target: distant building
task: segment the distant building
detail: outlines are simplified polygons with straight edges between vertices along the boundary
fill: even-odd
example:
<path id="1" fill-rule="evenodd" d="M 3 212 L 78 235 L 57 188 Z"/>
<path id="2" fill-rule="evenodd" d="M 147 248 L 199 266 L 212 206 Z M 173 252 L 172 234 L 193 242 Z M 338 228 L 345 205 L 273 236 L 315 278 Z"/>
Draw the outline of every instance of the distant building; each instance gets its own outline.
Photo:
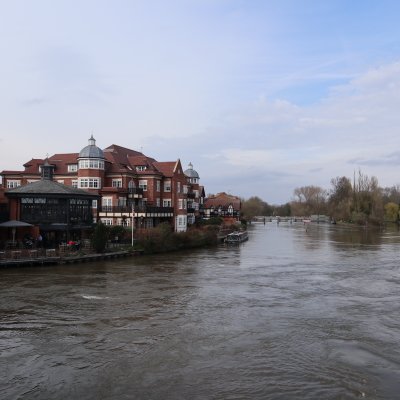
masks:
<path id="1" fill-rule="evenodd" d="M 136 228 L 148 228 L 156 226 L 162 222 L 168 222 L 174 227 L 175 231 L 186 231 L 188 223 L 194 222 L 194 218 L 199 215 L 204 196 L 204 188 L 199 186 L 198 177 L 188 176 L 184 173 L 180 160 L 160 162 L 137 151 L 125 148 L 114 144 L 102 150 L 97 145 L 92 135 L 85 147 L 78 153 L 62 153 L 53 155 L 47 159 L 52 171 L 54 181 L 72 188 L 81 189 L 99 197 L 92 200 L 93 215 L 95 220 L 100 220 L 107 225 L 116 225 L 129 226 L 133 223 Z M 5 194 L 18 187 L 39 181 L 45 160 L 37 158 L 24 163 L 24 171 L 11 171 L 5 170 L 0 173 L 3 183 Z"/>
<path id="2" fill-rule="evenodd" d="M 227 220 L 240 220 L 241 205 L 241 201 L 239 197 L 222 192 L 215 195 L 211 195 L 205 200 L 204 205 L 204 214 L 205 218 L 217 217 L 218 216 L 222 217 Z"/>

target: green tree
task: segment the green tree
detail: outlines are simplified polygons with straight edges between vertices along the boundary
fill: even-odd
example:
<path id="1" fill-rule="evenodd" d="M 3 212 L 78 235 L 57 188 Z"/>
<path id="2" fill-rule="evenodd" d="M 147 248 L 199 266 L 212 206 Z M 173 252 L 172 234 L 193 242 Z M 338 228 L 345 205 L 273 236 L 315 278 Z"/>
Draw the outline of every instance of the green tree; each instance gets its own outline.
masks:
<path id="1" fill-rule="evenodd" d="M 329 215 L 335 219 L 340 220 L 349 221 L 351 218 L 351 209 L 353 197 L 353 191 L 350 179 L 344 176 L 331 179 L 332 190 L 331 190 L 328 201 L 328 210 Z"/>
<path id="2" fill-rule="evenodd" d="M 256 216 L 259 216 L 264 215 L 265 207 L 266 203 L 263 200 L 256 196 L 252 196 L 254 197 L 250 197 L 248 200 L 244 200 L 242 201 L 241 212 L 242 216 L 248 221 L 252 219 Z"/>
<path id="3" fill-rule="evenodd" d="M 108 238 L 109 238 L 109 228 L 101 222 L 98 222 L 95 228 L 91 238 L 91 243 L 93 248 L 96 252 L 97 253 L 101 253 L 105 250 Z"/>
<path id="4" fill-rule="evenodd" d="M 357 181 L 354 177 L 352 216 L 353 221 L 360 223 L 370 222 L 374 224 L 379 224 L 383 222 L 384 214 L 383 200 L 382 191 L 379 187 L 377 178 L 373 176 L 370 178 L 359 170 Z"/>
<path id="5" fill-rule="evenodd" d="M 294 191 L 294 195 L 295 199 L 291 204 L 292 215 L 303 216 L 307 215 L 318 214 L 322 214 L 326 213 L 326 206 L 327 192 L 323 188 L 316 186 L 311 186 L 298 187 Z"/>
<path id="6" fill-rule="evenodd" d="M 388 221 L 393 222 L 397 222 L 399 219 L 399 205 L 395 203 L 391 202 L 389 202 L 384 206 L 385 212 L 385 220 Z"/>

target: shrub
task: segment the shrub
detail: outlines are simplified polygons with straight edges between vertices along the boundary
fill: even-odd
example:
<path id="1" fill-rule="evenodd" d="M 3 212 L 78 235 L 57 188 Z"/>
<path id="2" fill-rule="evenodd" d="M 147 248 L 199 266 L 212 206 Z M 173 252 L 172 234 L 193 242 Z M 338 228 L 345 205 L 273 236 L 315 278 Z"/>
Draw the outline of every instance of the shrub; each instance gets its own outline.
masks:
<path id="1" fill-rule="evenodd" d="M 91 244 L 96 253 L 101 253 L 105 250 L 110 231 L 108 227 L 102 223 L 100 221 L 96 226 L 92 235 L 91 240 Z"/>

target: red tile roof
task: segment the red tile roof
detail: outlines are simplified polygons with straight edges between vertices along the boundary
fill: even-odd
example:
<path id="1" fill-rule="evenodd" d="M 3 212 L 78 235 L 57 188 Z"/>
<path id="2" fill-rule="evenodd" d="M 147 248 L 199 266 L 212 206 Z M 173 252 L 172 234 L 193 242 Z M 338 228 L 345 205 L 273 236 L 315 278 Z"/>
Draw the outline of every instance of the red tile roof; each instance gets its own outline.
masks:
<path id="1" fill-rule="evenodd" d="M 164 162 L 155 162 L 154 164 L 155 168 L 161 172 L 164 176 L 168 177 L 172 177 L 174 174 L 176 166 L 179 161 L 178 159 L 178 161 Z"/>
<path id="2" fill-rule="evenodd" d="M 220 206 L 224 208 L 226 208 L 230 205 L 232 205 L 235 211 L 236 210 L 237 211 L 241 209 L 241 202 L 240 198 L 236 196 L 230 195 L 224 192 L 223 192 L 208 197 L 205 202 L 205 208 L 210 208 L 212 207 L 217 208 Z"/>

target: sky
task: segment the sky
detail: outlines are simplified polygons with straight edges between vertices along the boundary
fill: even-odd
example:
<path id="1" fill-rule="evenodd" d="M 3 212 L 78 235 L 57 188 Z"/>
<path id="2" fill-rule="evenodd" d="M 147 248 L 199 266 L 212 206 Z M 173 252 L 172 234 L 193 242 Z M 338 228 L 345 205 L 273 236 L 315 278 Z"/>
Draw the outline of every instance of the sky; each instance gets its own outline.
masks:
<path id="1" fill-rule="evenodd" d="M 400 184 L 400 44 L 400 1 L 338 0 L 187 0 L 183 1 L 87 0 L 0 0 L 0 170 L 21 170 L 24 162 L 56 153 L 80 152 L 92 134 L 101 148 L 116 144 L 139 151 L 160 161 L 172 161 L 180 159 L 184 168 L 191 162 L 199 174 L 207 194 L 224 191 L 245 198 L 257 196 L 271 204 L 283 204 L 293 199 L 295 187 L 315 185 L 329 190 L 331 179 L 341 175 L 351 178 L 356 170 L 377 178 L 382 187 Z"/>

